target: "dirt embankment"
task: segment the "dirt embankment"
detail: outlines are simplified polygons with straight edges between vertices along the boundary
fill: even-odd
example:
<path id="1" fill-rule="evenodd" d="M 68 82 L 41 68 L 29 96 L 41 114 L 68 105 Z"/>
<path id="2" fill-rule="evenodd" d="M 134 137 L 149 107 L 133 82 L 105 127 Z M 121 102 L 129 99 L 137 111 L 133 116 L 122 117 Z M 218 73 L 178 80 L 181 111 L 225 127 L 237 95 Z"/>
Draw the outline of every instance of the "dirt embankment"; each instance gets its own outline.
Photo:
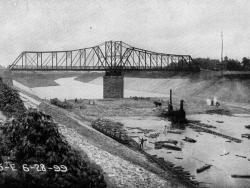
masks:
<path id="1" fill-rule="evenodd" d="M 67 126 L 59 126 L 61 132 L 67 139 L 70 144 L 80 150 L 87 152 L 88 157 L 95 163 L 101 166 L 102 169 L 105 173 L 105 179 L 108 183 L 108 187 L 185 187 L 182 183 L 177 180 L 172 173 L 164 171 L 151 162 L 143 155 L 133 150 L 132 150 L 95 130 L 88 126 L 89 122 L 73 113 L 48 104 L 42 100 L 22 90 L 27 96 L 34 98 L 42 103 L 39 105 L 39 109 L 51 115 L 55 121 Z"/>
<path id="2" fill-rule="evenodd" d="M 156 73 L 150 75 L 147 72 L 144 76 L 140 72 L 138 76 L 128 74 L 125 83 L 126 88 L 147 91 L 153 92 L 164 93 L 169 94 L 169 89 L 173 89 L 174 95 L 188 99 L 194 97 L 204 99 L 211 98 L 215 96 L 219 100 L 227 102 L 249 103 L 250 101 L 249 95 L 250 89 L 250 74 L 243 77 L 239 75 L 233 74 L 228 73 L 223 75 L 222 73 L 218 72 L 203 72 L 193 74 L 189 73 L 184 73 L 172 74 L 165 73 L 166 75 L 161 74 L 156 78 Z"/>
<path id="3" fill-rule="evenodd" d="M 202 71 L 198 73 L 182 72 L 184 73 L 170 72 L 135 72 L 125 73 L 125 89 L 130 90 L 162 94 L 166 95 L 165 101 L 168 101 L 169 89 L 173 89 L 173 99 L 175 103 L 175 106 L 179 107 L 179 100 L 184 98 L 184 106 L 188 114 L 198 113 L 202 113 L 209 109 L 206 104 L 206 100 L 216 97 L 221 104 L 222 108 L 231 110 L 236 113 L 243 113 L 250 112 L 250 100 L 249 96 L 250 90 L 250 72 L 224 72 Z M 76 80 L 86 83 L 103 86 L 102 80 L 103 72 L 48 72 L 43 73 L 37 72 L 31 72 L 27 73 L 23 72 L 19 73 L 13 72 L 13 79 L 29 87 L 38 87 L 56 85 L 55 79 L 76 76 Z"/>

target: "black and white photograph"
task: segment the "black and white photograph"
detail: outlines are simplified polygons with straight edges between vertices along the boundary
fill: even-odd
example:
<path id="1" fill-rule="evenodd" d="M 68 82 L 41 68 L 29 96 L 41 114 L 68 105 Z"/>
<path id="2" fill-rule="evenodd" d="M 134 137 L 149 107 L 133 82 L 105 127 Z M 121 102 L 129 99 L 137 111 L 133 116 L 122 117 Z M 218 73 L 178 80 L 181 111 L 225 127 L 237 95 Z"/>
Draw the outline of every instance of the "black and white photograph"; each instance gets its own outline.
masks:
<path id="1" fill-rule="evenodd" d="M 0 188 L 154 188 L 250 188 L 250 1 L 246 0 L 0 0 Z"/>

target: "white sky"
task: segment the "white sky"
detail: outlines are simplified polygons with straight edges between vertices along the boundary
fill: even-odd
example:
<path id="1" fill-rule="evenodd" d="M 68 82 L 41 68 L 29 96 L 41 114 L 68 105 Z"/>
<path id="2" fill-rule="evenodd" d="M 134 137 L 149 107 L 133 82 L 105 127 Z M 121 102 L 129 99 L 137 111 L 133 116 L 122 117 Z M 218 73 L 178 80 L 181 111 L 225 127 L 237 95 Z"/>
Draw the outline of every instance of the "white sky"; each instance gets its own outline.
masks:
<path id="1" fill-rule="evenodd" d="M 0 56 L 1 60 L 0 65 L 10 65 L 14 60 L 22 51 L 29 50 L 67 50 L 88 47 L 101 43 L 107 40 L 121 40 L 135 47 L 161 52 L 180 54 L 189 54 L 195 57 L 201 57 L 220 58 L 220 51 L 221 45 L 220 34 L 222 29 L 224 33 L 224 54 L 231 58 L 236 58 L 240 60 L 245 56 L 250 57 L 250 0 L 135 0 L 45 0 L 0 0 Z"/>

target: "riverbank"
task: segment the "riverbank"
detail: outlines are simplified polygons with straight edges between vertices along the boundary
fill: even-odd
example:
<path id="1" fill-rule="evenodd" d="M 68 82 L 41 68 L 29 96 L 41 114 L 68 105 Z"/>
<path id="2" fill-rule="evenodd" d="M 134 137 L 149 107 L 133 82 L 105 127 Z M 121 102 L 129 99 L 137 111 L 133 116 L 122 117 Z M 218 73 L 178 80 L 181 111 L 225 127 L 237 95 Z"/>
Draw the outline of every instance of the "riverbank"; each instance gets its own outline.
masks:
<path id="1" fill-rule="evenodd" d="M 100 149 L 120 158 L 142 167 L 166 180 L 171 181 L 169 179 L 172 175 L 161 170 L 144 156 L 135 151 L 129 149 L 125 146 L 105 136 L 99 132 L 89 127 L 91 121 L 99 117 L 103 117 L 122 122 L 128 130 L 130 136 L 145 137 L 145 135 L 142 130 L 147 129 L 151 129 L 150 134 L 160 132 L 159 138 L 156 140 L 163 140 L 166 138 L 163 132 L 165 124 L 167 123 L 167 128 L 172 126 L 163 120 L 162 120 L 161 124 L 156 116 L 156 111 L 153 111 L 154 107 L 152 101 L 147 101 L 147 100 L 136 103 L 134 103 L 133 99 L 123 99 L 121 100 L 90 100 L 78 101 L 72 111 L 69 111 L 50 105 L 45 101 L 40 104 L 39 108 L 53 116 L 57 122 L 64 124 L 66 123 L 67 127 L 72 129 L 82 136 L 92 145 Z M 160 153 L 153 149 L 154 145 L 149 142 L 155 142 L 155 139 L 149 139 L 145 146 L 145 151 L 152 155 L 156 155 L 183 167 L 191 172 L 191 174 L 197 176 L 195 169 L 207 163 L 215 165 L 208 173 L 197 175 L 204 182 L 210 182 L 212 179 L 208 179 L 207 175 L 210 176 L 216 172 L 224 171 L 221 165 L 219 165 L 222 158 L 217 156 L 223 155 L 225 153 L 230 152 L 228 160 L 234 160 L 234 164 L 240 164 L 246 167 L 249 163 L 232 156 L 238 154 L 245 155 L 249 152 L 244 153 L 240 150 L 235 150 L 238 144 L 228 143 L 226 139 L 221 139 L 205 133 L 196 133 L 189 128 L 188 128 L 179 135 L 172 134 L 167 134 L 167 139 L 174 139 L 181 143 L 183 150 L 181 153 L 177 152 L 160 151 Z M 233 136 L 239 138 L 240 134 L 234 134 L 234 123 L 238 122 L 241 117 L 240 115 L 237 120 L 235 115 L 231 116 L 211 115 L 204 116 L 197 114 L 187 118 L 197 120 L 199 117 L 203 123 L 208 123 L 218 128 L 212 130 Z M 195 148 L 191 149 L 193 145 L 187 145 L 182 140 L 184 135 L 198 140 L 198 144 Z M 221 172 L 220 175 L 224 180 L 220 182 L 228 185 L 237 184 L 237 181 L 228 181 L 227 176 Z M 127 111 L 134 111 L 134 115 L 137 114 L 137 119 L 133 118 L 130 113 L 121 113 L 125 112 L 127 107 L 135 107 Z M 210 148 L 210 151 L 214 150 L 214 152 L 210 152 L 210 155 L 205 154 L 203 150 L 205 145 Z M 244 131 L 244 123 L 247 123 L 247 118 L 244 122 L 243 121 L 241 131 Z M 231 132 L 229 132 L 226 125 L 231 122 L 230 126 Z M 187 165 L 186 160 L 192 163 L 193 167 Z M 108 109 L 100 110 L 102 106 L 108 106 Z M 170 186 L 172 187 L 181 186 L 174 183 Z M 138 130 L 134 129 L 130 129 L 129 127 L 142 128 Z M 121 108 L 120 105 L 124 105 L 126 102 L 125 109 Z M 206 143 L 206 140 L 211 140 L 212 138 L 213 142 Z M 244 147 L 248 144 L 244 140 Z M 235 167 L 234 171 L 240 171 Z M 84 109 L 79 108 L 84 105 Z M 222 142 L 226 143 L 226 148 Z M 197 160 L 205 161 L 203 162 L 198 162 Z M 217 147 L 213 148 L 214 143 Z M 225 120 L 230 118 L 229 122 Z M 226 121 L 225 124 L 220 122 Z M 70 101 L 73 105 L 74 101 Z M 222 125 L 224 126 L 224 130 L 222 129 Z M 139 141 L 135 137 L 135 141 Z M 220 186 L 219 182 L 215 182 Z M 149 110 L 142 110 L 145 108 Z M 214 116 L 213 120 L 210 118 Z M 191 154 L 189 150 L 193 151 Z M 110 105 L 105 105 L 107 103 Z"/>
<path id="2" fill-rule="evenodd" d="M 89 143 L 89 147 L 93 147 L 95 149 L 91 150 L 99 153 L 98 154 L 102 159 L 101 166 L 105 174 L 105 179 L 108 182 L 110 187 L 140 187 L 140 185 L 145 185 L 142 187 L 155 187 L 157 184 L 157 187 L 185 187 L 185 185 L 177 180 L 176 179 L 173 174 L 167 172 L 161 169 L 147 159 L 144 155 L 132 150 L 108 137 L 105 136 L 99 132 L 89 127 L 90 122 L 88 119 L 84 119 L 80 118 L 76 115 L 63 109 L 58 108 L 52 105 L 48 104 L 48 101 L 42 100 L 30 93 L 19 88 L 20 91 L 26 95 L 40 102 L 37 108 L 45 112 L 53 117 L 55 121 L 63 125 L 61 131 L 66 137 L 72 145 L 72 146 L 85 152 L 90 152 L 88 157 L 93 159 L 93 161 L 98 163 L 99 158 L 93 158 L 91 153 L 91 151 L 86 150 L 86 147 L 81 143 Z M 107 163 L 114 158 L 115 163 L 110 163 L 111 166 L 107 167 Z M 126 178 L 131 179 L 128 181 L 121 180 Z M 132 171 L 135 171 L 135 174 L 133 175 Z M 107 158 L 104 156 L 108 156 Z"/>

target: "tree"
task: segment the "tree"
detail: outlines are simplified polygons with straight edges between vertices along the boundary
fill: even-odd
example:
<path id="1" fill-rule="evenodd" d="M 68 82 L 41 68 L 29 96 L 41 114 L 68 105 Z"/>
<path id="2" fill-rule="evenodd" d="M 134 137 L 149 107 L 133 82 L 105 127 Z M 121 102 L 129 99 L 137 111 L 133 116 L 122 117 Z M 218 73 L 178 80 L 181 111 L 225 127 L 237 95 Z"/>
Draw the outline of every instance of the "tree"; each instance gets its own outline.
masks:
<path id="1" fill-rule="evenodd" d="M 242 61 L 243 69 L 246 70 L 250 70 L 250 59 L 249 59 L 245 57 L 243 57 Z"/>
<path id="2" fill-rule="evenodd" d="M 242 67 L 240 62 L 236 60 L 232 59 L 227 59 L 227 62 L 225 59 L 226 63 L 226 66 L 227 70 L 236 71 L 242 70 Z"/>

